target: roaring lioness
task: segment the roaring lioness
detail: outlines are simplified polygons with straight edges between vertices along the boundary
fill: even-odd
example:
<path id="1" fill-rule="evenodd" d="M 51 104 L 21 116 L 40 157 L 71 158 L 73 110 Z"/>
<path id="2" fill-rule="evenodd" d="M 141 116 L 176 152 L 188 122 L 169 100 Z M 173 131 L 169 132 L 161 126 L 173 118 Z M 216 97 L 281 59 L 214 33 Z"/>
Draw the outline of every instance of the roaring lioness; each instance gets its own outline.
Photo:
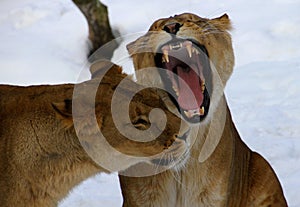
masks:
<path id="1" fill-rule="evenodd" d="M 189 207 L 212 206 L 244 207 L 248 206 L 259 207 L 275 206 L 282 207 L 287 205 L 280 183 L 269 163 L 259 154 L 250 150 L 241 139 L 232 120 L 223 91 L 227 81 L 232 73 L 234 64 L 234 56 L 230 34 L 231 24 L 227 14 L 215 19 L 202 18 L 193 14 L 185 13 L 167 18 L 160 19 L 154 22 L 147 33 L 127 46 L 137 72 L 145 68 L 153 68 L 137 75 L 138 82 L 142 84 L 154 82 L 165 88 L 167 92 L 159 92 L 161 96 L 170 110 L 174 113 L 181 113 L 184 118 L 193 125 L 188 142 L 194 142 L 190 150 L 189 157 L 184 166 L 175 172 L 170 170 L 157 175 L 139 178 L 120 176 L 121 187 L 124 200 L 123 207 Z M 191 140 L 192 135 L 196 136 L 196 140 Z"/>
<path id="2" fill-rule="evenodd" d="M 178 135 L 180 119 L 171 113 L 164 107 L 160 98 L 153 89 L 144 89 L 134 96 L 130 104 L 129 113 L 133 126 L 140 130 L 146 130 L 151 124 L 155 124 L 159 120 L 152 119 L 150 124 L 148 115 L 152 108 L 160 108 L 164 110 L 168 121 L 165 128 L 157 138 L 148 142 L 142 142 L 131 140 L 123 136 L 116 128 L 113 121 L 110 108 L 112 95 L 120 82 L 126 77 L 118 66 L 114 66 L 103 78 L 99 86 L 98 78 L 79 84 L 84 90 L 92 85 L 96 86 L 98 90 L 93 107 L 88 104 L 85 98 L 89 98 L 90 91 L 82 90 L 84 99 L 78 101 L 84 113 L 84 117 L 79 117 L 79 122 L 76 133 L 72 115 L 72 100 L 74 87 L 78 85 L 70 84 L 47 86 L 39 86 L 23 87 L 0 85 L 0 207 L 46 207 L 57 206 L 58 202 L 67 195 L 70 189 L 88 177 L 100 172 L 110 172 L 108 170 L 95 163 L 84 149 L 91 148 L 95 145 L 93 138 L 98 139 L 96 135 L 98 126 L 105 137 L 107 142 L 118 151 L 130 156 L 120 156 L 116 158 L 114 153 L 104 153 L 101 149 L 101 145 L 105 143 L 100 141 L 100 147 L 94 149 L 101 159 L 117 162 L 112 164 L 117 168 L 113 169 L 119 171 L 139 162 L 149 162 L 160 157 L 162 153 L 177 153 L 178 156 L 185 151 L 184 140 Z M 132 89 L 141 87 L 132 81 L 126 80 L 121 88 L 120 95 L 126 98 Z M 96 114 L 97 122 L 95 127 L 92 123 L 91 117 Z M 93 76 L 97 77 L 97 70 L 93 70 Z M 86 135 L 79 140 L 77 135 Z M 122 123 L 126 126 L 131 123 Z M 122 100 L 119 104 L 123 104 Z"/>

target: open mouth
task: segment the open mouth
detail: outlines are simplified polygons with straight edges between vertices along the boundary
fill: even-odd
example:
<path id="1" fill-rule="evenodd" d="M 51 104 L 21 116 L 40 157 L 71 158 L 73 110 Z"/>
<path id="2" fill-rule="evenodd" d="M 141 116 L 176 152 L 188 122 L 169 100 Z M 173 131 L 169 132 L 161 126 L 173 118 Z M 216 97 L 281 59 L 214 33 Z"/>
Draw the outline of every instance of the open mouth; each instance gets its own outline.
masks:
<path id="1" fill-rule="evenodd" d="M 212 88 L 211 85 L 211 72 L 207 50 L 202 45 L 198 44 L 191 40 L 178 39 L 174 39 L 169 42 L 161 46 L 156 55 L 156 63 L 157 67 L 165 69 L 160 74 L 167 90 L 170 94 L 172 100 L 180 112 L 186 120 L 192 123 L 197 123 L 205 119 L 208 113 L 210 104 L 210 96 Z"/>

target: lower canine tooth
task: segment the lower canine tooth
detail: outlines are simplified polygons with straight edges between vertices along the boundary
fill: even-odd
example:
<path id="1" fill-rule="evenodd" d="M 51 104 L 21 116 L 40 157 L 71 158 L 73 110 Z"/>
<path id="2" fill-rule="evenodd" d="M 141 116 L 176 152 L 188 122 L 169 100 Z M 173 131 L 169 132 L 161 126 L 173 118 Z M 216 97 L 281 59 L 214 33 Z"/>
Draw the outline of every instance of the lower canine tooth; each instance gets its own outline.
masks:
<path id="1" fill-rule="evenodd" d="M 174 86 L 172 87 L 176 94 L 176 96 L 179 96 L 179 92 L 177 88 Z"/>
<path id="2" fill-rule="evenodd" d="M 190 117 L 190 113 L 188 111 L 184 111 L 184 113 L 189 119 Z"/>
<path id="3" fill-rule="evenodd" d="M 204 115 L 205 111 L 204 107 L 202 106 L 199 110 L 200 115 Z"/>

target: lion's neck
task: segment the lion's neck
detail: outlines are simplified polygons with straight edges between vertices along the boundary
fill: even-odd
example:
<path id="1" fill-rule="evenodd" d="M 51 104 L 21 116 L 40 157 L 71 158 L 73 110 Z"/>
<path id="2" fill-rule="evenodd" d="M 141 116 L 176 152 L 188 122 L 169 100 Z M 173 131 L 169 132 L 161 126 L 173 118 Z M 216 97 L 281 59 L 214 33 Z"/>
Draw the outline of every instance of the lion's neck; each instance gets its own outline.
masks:
<path id="1" fill-rule="evenodd" d="M 203 124 L 198 126 L 194 126 L 193 128 L 191 137 L 192 141 L 192 147 L 191 151 L 194 159 L 201 163 L 205 162 L 213 154 L 220 143 L 223 137 L 227 137 L 226 141 L 230 141 L 227 136 L 232 136 L 227 132 L 227 128 L 233 127 L 230 111 L 228 109 L 226 101 L 224 94 L 215 109 L 211 114 L 210 120 L 205 120 Z M 232 144 L 230 142 L 230 147 Z"/>
<path id="2" fill-rule="evenodd" d="M 58 202 L 68 195 L 69 191 L 84 180 L 104 170 L 95 164 L 88 156 L 82 147 L 73 129 L 66 130 L 59 130 L 53 135 L 52 139 L 49 137 L 39 143 L 43 151 L 41 157 L 44 157 L 38 161 L 37 168 L 33 169 L 37 176 L 33 178 L 31 185 L 34 190 L 30 191 L 37 200 L 35 202 L 36 206 L 57 206 Z M 48 195 L 44 197 L 37 196 L 41 194 Z M 51 130 L 51 127 L 47 128 Z"/>
<path id="3" fill-rule="evenodd" d="M 209 203 L 213 203 L 217 206 L 226 206 L 232 201 L 228 200 L 229 194 L 235 195 L 240 195 L 244 193 L 245 186 L 241 185 L 230 186 L 234 183 L 239 183 L 240 178 L 241 179 L 247 180 L 247 167 L 250 157 L 249 150 L 242 141 L 233 123 L 231 115 L 224 97 L 223 98 L 215 113 L 216 117 L 208 122 L 205 127 L 198 129 L 197 138 L 191 150 L 191 157 L 188 162 L 186 168 L 182 169 L 181 174 L 181 182 L 178 186 L 178 188 L 183 188 L 188 185 L 191 189 L 200 189 L 198 199 L 196 203 L 201 203 L 205 206 L 209 206 Z M 187 199 L 178 195 L 178 201 L 185 202 Z M 211 189 L 210 192 L 206 192 L 207 188 Z M 187 192 L 194 192 L 192 191 L 184 190 Z M 215 178 L 212 180 L 208 178 Z M 236 199 L 234 202 L 238 202 Z"/>
<path id="4" fill-rule="evenodd" d="M 230 112 L 228 109 L 224 95 L 214 113 L 214 117 L 202 127 L 198 129 L 194 129 L 193 133 L 197 133 L 195 142 L 191 149 L 191 156 L 187 164 L 186 168 L 182 169 L 181 176 L 182 183 L 177 187 L 181 188 L 185 186 L 195 185 L 201 188 L 204 193 L 206 188 L 214 188 L 211 193 L 203 194 L 204 197 L 199 198 L 199 204 L 203 201 L 219 203 L 221 207 L 226 200 L 230 175 L 230 168 L 233 158 L 234 141 L 237 134 L 232 133 L 232 129 L 233 125 Z M 207 179 L 214 176 L 214 180 Z M 189 182 L 193 179 L 193 183 Z M 180 199 L 185 200 L 185 197 Z M 217 169 L 222 169 L 222 173 L 221 171 Z M 203 205 L 207 205 L 204 202 Z"/>

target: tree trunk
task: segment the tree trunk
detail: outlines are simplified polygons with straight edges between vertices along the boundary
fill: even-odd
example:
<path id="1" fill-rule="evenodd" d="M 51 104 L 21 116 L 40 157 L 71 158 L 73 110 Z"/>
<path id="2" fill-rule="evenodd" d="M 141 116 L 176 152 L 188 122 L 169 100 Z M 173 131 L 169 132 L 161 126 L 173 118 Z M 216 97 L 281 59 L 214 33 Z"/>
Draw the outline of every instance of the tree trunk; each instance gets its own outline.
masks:
<path id="1" fill-rule="evenodd" d="M 93 59 L 98 59 L 102 58 L 111 59 L 113 52 L 117 47 L 118 45 L 117 41 L 114 40 L 115 38 L 112 32 L 109 22 L 108 16 L 107 7 L 98 0 L 72 0 L 80 10 L 83 13 L 87 20 L 89 28 L 89 38 L 92 44 L 92 47 L 90 51 L 89 56 L 93 54 L 97 49 L 109 42 L 112 41 L 109 45 L 106 45 L 105 50 L 98 54 L 98 53 L 93 55 Z"/>

